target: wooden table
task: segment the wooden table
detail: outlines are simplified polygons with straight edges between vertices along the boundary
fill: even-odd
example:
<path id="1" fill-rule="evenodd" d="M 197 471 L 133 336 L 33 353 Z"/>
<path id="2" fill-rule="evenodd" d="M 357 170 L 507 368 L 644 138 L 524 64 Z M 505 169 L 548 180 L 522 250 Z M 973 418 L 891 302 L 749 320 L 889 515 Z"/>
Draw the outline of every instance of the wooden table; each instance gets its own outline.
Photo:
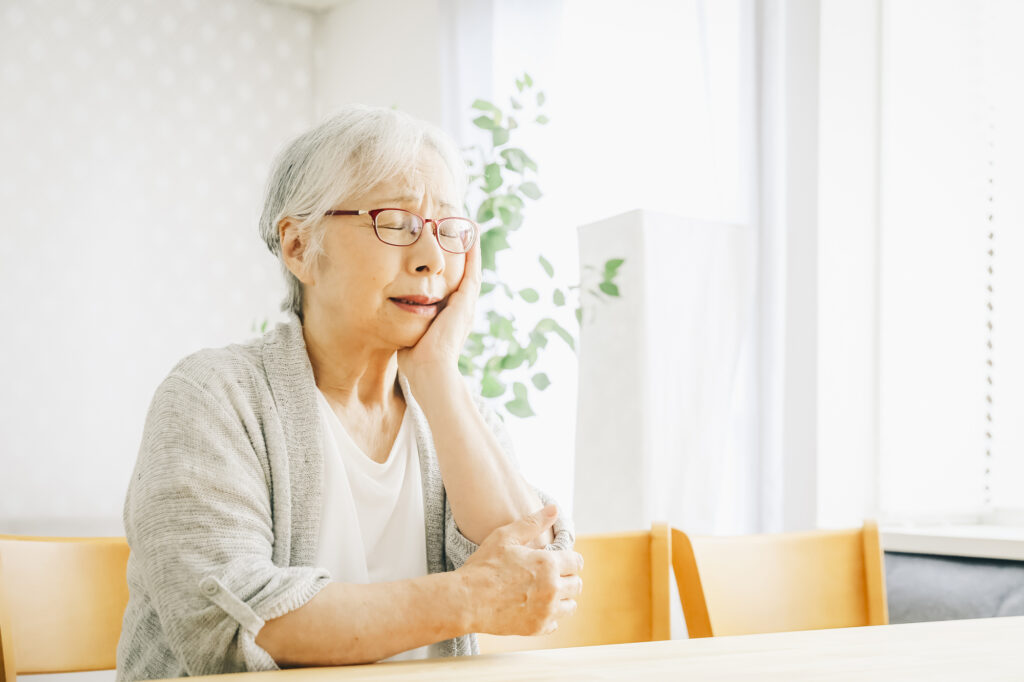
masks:
<path id="1" fill-rule="evenodd" d="M 329 680 L 701 680 L 952 680 L 974 682 L 978 680 L 1024 680 L 1024 617 L 995 618 L 769 634 L 544 650 L 441 659 L 215 676 L 204 678 L 212 682 L 279 680 L 290 682 L 325 682 Z"/>

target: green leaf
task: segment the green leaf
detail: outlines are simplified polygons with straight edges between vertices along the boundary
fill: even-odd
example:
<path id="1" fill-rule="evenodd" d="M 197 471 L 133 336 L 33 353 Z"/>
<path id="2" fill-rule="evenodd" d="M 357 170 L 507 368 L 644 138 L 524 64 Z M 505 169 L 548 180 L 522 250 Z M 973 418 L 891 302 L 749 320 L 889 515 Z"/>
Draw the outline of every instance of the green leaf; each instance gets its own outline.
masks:
<path id="1" fill-rule="evenodd" d="M 497 286 L 493 283 L 485 282 L 481 284 L 481 289 L 480 294 L 483 295 L 489 294 Z"/>
<path id="2" fill-rule="evenodd" d="M 515 399 L 505 403 L 506 409 L 512 414 L 518 417 L 524 418 L 534 415 L 527 398 L 527 388 L 522 382 L 515 382 L 513 385 L 513 392 Z"/>
<path id="3" fill-rule="evenodd" d="M 472 376 L 474 372 L 474 367 L 471 358 L 465 355 L 460 355 L 458 362 L 458 368 L 461 374 L 465 376 Z"/>
<path id="4" fill-rule="evenodd" d="M 525 168 L 524 155 L 520 149 L 516 148 L 510 148 L 501 151 L 500 155 L 506 162 L 505 167 L 510 170 L 517 172 L 523 172 Z"/>
<path id="5" fill-rule="evenodd" d="M 484 178 L 485 180 L 483 188 L 485 192 L 491 193 L 502 185 L 502 179 L 500 166 L 496 163 L 489 163 L 485 168 Z"/>
<path id="6" fill-rule="evenodd" d="M 536 200 L 540 198 L 541 192 L 535 182 L 525 182 L 519 185 L 519 190 L 525 195 L 531 199 Z"/>
<path id="7" fill-rule="evenodd" d="M 521 382 L 514 382 L 513 387 L 513 393 L 516 398 L 525 400 L 527 397 L 527 387 Z"/>
<path id="8" fill-rule="evenodd" d="M 519 127 L 519 125 L 515 118 L 510 116 L 507 120 L 507 126 L 509 130 L 511 130 Z"/>
<path id="9" fill-rule="evenodd" d="M 513 415 L 522 418 L 530 417 L 535 415 L 526 399 L 516 399 L 505 403 L 505 407 L 508 412 Z"/>
<path id="10" fill-rule="evenodd" d="M 536 362 L 538 357 L 537 352 L 538 347 L 531 343 L 528 347 L 524 349 L 528 359 L 528 367 L 532 367 Z"/>
<path id="11" fill-rule="evenodd" d="M 539 295 L 537 291 L 531 288 L 524 288 L 518 292 L 521 297 L 528 303 L 536 303 L 539 299 Z"/>
<path id="12" fill-rule="evenodd" d="M 492 140 L 495 147 L 502 145 L 508 142 L 509 138 L 509 133 L 507 129 L 499 126 L 495 126 L 492 131 Z"/>
<path id="13" fill-rule="evenodd" d="M 553 331 L 565 341 L 565 343 L 575 350 L 575 341 L 572 335 L 567 331 L 556 321 L 551 318 L 544 318 L 539 322 L 535 328 L 543 332 Z"/>
<path id="14" fill-rule="evenodd" d="M 517 211 L 510 216 L 508 220 L 503 220 L 503 226 L 509 230 L 516 230 L 523 225 L 523 216 L 521 212 Z"/>
<path id="15" fill-rule="evenodd" d="M 575 316 L 578 324 L 582 325 L 582 308 L 577 308 L 575 311 Z"/>
<path id="16" fill-rule="evenodd" d="M 546 124 L 551 120 L 545 115 L 542 114 L 537 116 L 535 120 L 536 122 L 537 123 L 542 125 Z"/>
<path id="17" fill-rule="evenodd" d="M 529 74 L 524 72 L 523 79 L 524 83 L 529 87 L 533 87 L 533 81 Z"/>
<path id="18" fill-rule="evenodd" d="M 486 111 L 494 113 L 500 113 L 499 108 L 491 102 L 481 99 L 476 99 L 471 106 L 473 108 L 482 111 Z"/>
<path id="19" fill-rule="evenodd" d="M 497 252 L 510 248 L 506 236 L 505 230 L 501 228 L 493 228 L 484 232 L 481 237 L 481 248 L 482 268 L 493 271 L 495 270 L 495 256 Z"/>
<path id="20" fill-rule="evenodd" d="M 522 149 L 516 148 L 508 148 L 500 152 L 500 156 L 506 161 L 506 168 L 518 172 L 524 172 L 525 167 L 535 171 L 537 170 L 537 165 Z"/>
<path id="21" fill-rule="evenodd" d="M 515 209 L 523 209 L 526 203 L 517 195 L 510 193 L 509 194 L 503 195 L 500 203 L 503 205 L 509 206 Z"/>
<path id="22" fill-rule="evenodd" d="M 548 342 L 546 336 L 542 333 L 535 330 L 530 332 L 529 336 L 532 346 L 539 348 L 545 348 Z"/>
<path id="23" fill-rule="evenodd" d="M 511 106 L 515 109 L 520 111 L 523 107 L 523 105 L 514 97 L 510 97 Z"/>
<path id="24" fill-rule="evenodd" d="M 547 259 L 543 255 L 539 255 L 538 258 L 540 264 L 546 273 L 549 277 L 553 277 L 554 272 L 553 267 Z"/>
<path id="25" fill-rule="evenodd" d="M 608 279 L 614 278 L 618 270 L 625 261 L 622 259 L 612 259 L 605 262 L 604 270 L 605 278 Z"/>
<path id="26" fill-rule="evenodd" d="M 498 379 L 490 373 L 485 373 L 482 380 L 481 387 L 481 395 L 486 398 L 495 398 L 504 394 L 506 390 L 506 386 Z"/>
<path id="27" fill-rule="evenodd" d="M 619 296 L 619 290 L 617 286 L 613 283 L 609 282 L 600 282 L 598 285 L 601 291 L 610 296 Z"/>
<path id="28" fill-rule="evenodd" d="M 543 390 L 547 388 L 551 383 L 549 379 L 545 373 L 539 373 L 532 376 L 531 380 L 535 387 L 539 390 Z"/>
<path id="29" fill-rule="evenodd" d="M 555 305 L 560 307 L 565 305 L 565 297 L 563 293 L 560 289 L 556 289 L 553 294 L 553 301 Z"/>
<path id="30" fill-rule="evenodd" d="M 487 130 L 491 130 L 495 129 L 496 124 L 492 118 L 487 116 L 483 115 L 473 119 L 473 124 L 479 128 Z"/>
<path id="31" fill-rule="evenodd" d="M 490 323 L 489 331 L 491 336 L 498 339 L 514 342 L 514 328 L 512 320 L 494 311 L 490 311 L 486 314 Z"/>
<path id="32" fill-rule="evenodd" d="M 475 357 L 481 355 L 484 350 L 484 334 L 477 332 L 471 332 L 468 336 L 465 346 L 465 350 L 469 357 Z"/>
<path id="33" fill-rule="evenodd" d="M 539 90 L 536 97 L 537 106 L 543 106 L 546 100 L 545 92 Z"/>
<path id="34" fill-rule="evenodd" d="M 489 221 L 493 219 L 495 215 L 495 198 L 491 197 L 483 201 L 477 211 L 476 216 L 476 222 L 481 224 Z"/>
<path id="35" fill-rule="evenodd" d="M 501 369 L 515 369 L 522 365 L 527 359 L 527 353 L 516 343 L 512 343 L 511 346 L 510 352 L 504 356 L 501 361 Z"/>
<path id="36" fill-rule="evenodd" d="M 516 87 L 519 92 L 522 92 L 524 85 L 523 81 L 517 78 L 515 82 Z"/>

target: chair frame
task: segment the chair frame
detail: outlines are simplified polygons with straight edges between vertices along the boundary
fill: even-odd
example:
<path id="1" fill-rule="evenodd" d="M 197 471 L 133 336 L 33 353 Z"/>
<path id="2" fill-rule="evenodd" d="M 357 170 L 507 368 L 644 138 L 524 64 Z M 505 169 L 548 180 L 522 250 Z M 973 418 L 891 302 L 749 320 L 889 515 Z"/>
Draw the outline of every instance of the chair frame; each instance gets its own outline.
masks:
<path id="1" fill-rule="evenodd" d="M 0 535 L 0 682 L 15 682 L 18 674 L 78 672 L 115 669 L 116 665 L 116 646 L 122 624 L 112 611 L 117 608 L 122 614 L 128 598 L 126 572 L 129 547 L 124 537 L 48 537 Z M 52 614 L 55 602 L 65 596 L 62 591 L 74 596 L 61 604 L 72 616 L 55 631 L 46 628 L 46 640 L 19 641 L 24 610 Z M 43 556 L 38 574 L 31 575 L 26 581 L 52 584 L 52 577 L 73 576 L 66 580 L 60 578 L 51 593 L 32 589 L 38 585 L 23 585 L 27 575 L 24 557 L 15 558 L 16 553 Z M 75 630 L 90 627 L 95 617 L 100 617 L 101 628 L 76 636 Z M 36 621 L 26 628 L 31 632 L 41 630 L 40 624 Z M 95 584 L 100 592 L 82 590 L 82 586 Z M 80 574 L 84 571 L 102 571 L 99 577 Z M 38 595 L 38 599 L 26 599 L 24 595 Z"/>
<path id="2" fill-rule="evenodd" d="M 688 632 L 690 639 L 716 636 L 712 623 L 695 552 L 690 537 L 683 531 L 673 528 L 672 533 L 673 566 Z M 879 625 L 888 624 L 888 608 L 885 588 L 884 557 L 881 547 L 877 522 L 867 519 L 860 532 L 864 564 L 866 625 Z M 807 533 L 778 534 L 783 535 L 829 535 L 831 531 L 812 531 Z"/>

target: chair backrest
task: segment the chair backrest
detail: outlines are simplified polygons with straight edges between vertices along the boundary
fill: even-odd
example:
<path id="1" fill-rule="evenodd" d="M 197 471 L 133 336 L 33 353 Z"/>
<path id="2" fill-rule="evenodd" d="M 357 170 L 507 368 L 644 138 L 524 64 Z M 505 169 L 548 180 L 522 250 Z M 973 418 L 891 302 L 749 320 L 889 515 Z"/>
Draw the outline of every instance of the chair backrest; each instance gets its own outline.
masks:
<path id="1" fill-rule="evenodd" d="M 670 639 L 670 576 L 671 566 L 670 529 L 666 523 L 654 523 L 650 531 L 584 535 L 577 538 L 574 550 L 584 556 L 584 567 L 580 573 L 585 588 L 577 600 L 578 608 L 574 615 L 561 621 L 557 630 L 549 635 L 537 636 L 498 636 L 483 634 L 477 635 L 481 653 L 652 641 Z"/>
<path id="2" fill-rule="evenodd" d="M 883 562 L 877 525 L 869 520 L 861 529 L 770 534 L 727 537 L 691 536 L 672 528 L 673 564 L 689 636 L 703 637 L 888 624 L 888 614 Z"/>
<path id="3" fill-rule="evenodd" d="M 16 674 L 69 672 L 113 669 L 116 665 L 116 650 L 128 597 L 126 570 L 129 548 L 125 538 L 43 538 L 0 535 L 0 682 L 14 682 Z"/>

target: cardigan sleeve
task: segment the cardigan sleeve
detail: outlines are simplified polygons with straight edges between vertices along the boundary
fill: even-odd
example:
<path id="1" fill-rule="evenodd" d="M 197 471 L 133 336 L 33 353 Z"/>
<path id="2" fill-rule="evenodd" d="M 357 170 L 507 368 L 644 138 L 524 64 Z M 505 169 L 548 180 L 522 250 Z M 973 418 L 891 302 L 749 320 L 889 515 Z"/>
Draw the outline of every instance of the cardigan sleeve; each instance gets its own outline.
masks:
<path id="1" fill-rule="evenodd" d="M 159 620 L 159 628 L 185 672 L 190 676 L 238 671 L 271 670 L 279 668 L 271 656 L 254 641 L 264 622 L 302 606 L 330 581 L 326 569 L 279 566 L 272 561 L 273 539 L 269 467 L 261 460 L 239 416 L 227 400 L 215 400 L 209 391 L 185 378 L 171 374 L 157 390 L 147 417 L 139 457 L 126 499 L 124 521 L 134 567 Z"/>
<path id="2" fill-rule="evenodd" d="M 469 557 L 479 546 L 464 536 L 457 527 L 446 494 L 445 499 L 445 549 L 448 570 L 455 570 L 462 566 Z M 499 416 L 481 397 L 474 395 L 474 400 L 486 423 L 496 437 L 503 452 L 512 462 L 518 472 L 520 468 L 508 430 Z M 554 535 L 553 542 L 547 545 L 546 550 L 562 550 L 574 548 L 575 533 L 572 521 L 564 512 L 561 506 L 558 506 L 558 516 L 553 526 Z M 531 486 L 545 506 L 552 503 L 558 504 L 551 496 L 536 487 Z"/>

